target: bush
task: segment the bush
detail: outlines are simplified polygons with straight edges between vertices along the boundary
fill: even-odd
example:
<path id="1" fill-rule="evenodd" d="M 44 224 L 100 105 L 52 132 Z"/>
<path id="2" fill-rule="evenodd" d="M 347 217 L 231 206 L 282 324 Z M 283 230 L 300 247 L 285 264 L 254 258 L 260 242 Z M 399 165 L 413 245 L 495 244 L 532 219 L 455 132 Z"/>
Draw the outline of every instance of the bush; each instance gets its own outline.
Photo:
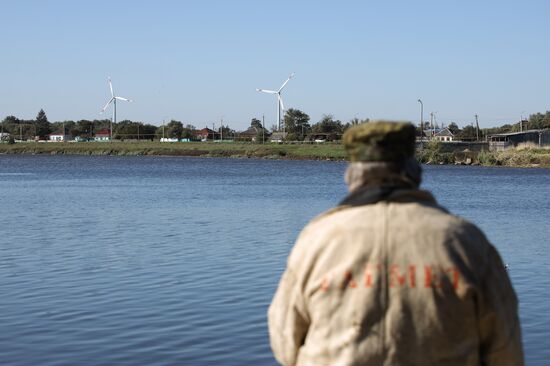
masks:
<path id="1" fill-rule="evenodd" d="M 478 160 L 481 165 L 488 166 L 500 165 L 501 163 L 495 154 L 495 153 L 490 152 L 483 150 L 478 154 Z"/>
<path id="2" fill-rule="evenodd" d="M 440 141 L 436 140 L 431 140 L 429 141 L 428 141 L 424 148 L 429 150 L 432 151 L 437 152 L 441 151 L 442 147 L 442 143 Z"/>
<path id="3" fill-rule="evenodd" d="M 296 141 L 300 140 L 299 135 L 296 133 L 290 132 L 292 133 L 288 133 L 285 138 L 285 141 Z"/>
<path id="4" fill-rule="evenodd" d="M 440 141 L 432 140 L 425 144 L 423 148 L 417 151 L 416 155 L 417 159 L 420 163 L 431 164 L 450 164 L 454 163 L 454 155 L 451 153 L 442 153 L 442 144 Z"/>

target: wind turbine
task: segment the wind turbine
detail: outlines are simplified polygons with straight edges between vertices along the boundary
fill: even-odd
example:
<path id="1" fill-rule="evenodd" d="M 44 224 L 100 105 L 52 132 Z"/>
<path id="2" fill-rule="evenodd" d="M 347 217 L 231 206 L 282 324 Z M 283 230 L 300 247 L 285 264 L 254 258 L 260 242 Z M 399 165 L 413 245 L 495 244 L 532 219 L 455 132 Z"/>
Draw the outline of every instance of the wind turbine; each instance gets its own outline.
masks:
<path id="1" fill-rule="evenodd" d="M 112 127 L 114 122 L 116 125 L 116 100 L 120 100 L 128 102 L 132 102 L 132 100 L 123 97 L 115 96 L 113 89 L 112 83 L 110 77 L 108 77 L 108 81 L 110 89 L 111 94 L 111 98 L 110 99 L 102 109 L 100 113 L 102 114 L 108 107 L 112 102 L 113 104 L 113 116 L 111 120 L 110 129 L 110 140 L 112 140 Z"/>
<path id="2" fill-rule="evenodd" d="M 291 73 L 288 78 L 281 86 L 277 91 L 272 90 L 260 89 L 255 89 L 259 92 L 261 92 L 269 94 L 276 94 L 277 96 L 277 123 L 278 129 L 280 132 L 281 127 L 281 123 L 280 125 L 281 120 L 280 115 L 281 117 L 281 110 L 282 110 L 284 114 L 284 106 L 281 94 L 281 92 L 283 89 L 294 75 L 294 73 Z"/>

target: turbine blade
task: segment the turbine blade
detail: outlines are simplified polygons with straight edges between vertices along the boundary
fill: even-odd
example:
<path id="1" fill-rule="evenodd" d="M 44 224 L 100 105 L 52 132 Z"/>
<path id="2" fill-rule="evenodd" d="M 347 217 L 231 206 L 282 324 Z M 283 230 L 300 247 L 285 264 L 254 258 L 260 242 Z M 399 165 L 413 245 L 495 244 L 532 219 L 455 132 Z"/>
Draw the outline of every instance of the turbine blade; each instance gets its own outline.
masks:
<path id="1" fill-rule="evenodd" d="M 119 96 L 113 98 L 115 99 L 129 102 L 133 102 L 131 101 L 133 100 L 125 98 L 121 97 L 117 97 Z"/>
<path id="2" fill-rule="evenodd" d="M 109 104 L 116 98 L 112 97 L 101 110 L 100 113 L 102 113 L 107 109 L 109 105 Z"/>
<path id="3" fill-rule="evenodd" d="M 278 92 L 276 91 L 271 90 L 259 89 L 255 89 L 259 92 L 261 92 L 271 94 L 278 94 Z"/>
<path id="4" fill-rule="evenodd" d="M 287 84 L 289 81 L 294 75 L 294 73 L 291 73 L 288 78 L 282 85 L 279 89 L 278 91 L 280 92 Z"/>
<path id="5" fill-rule="evenodd" d="M 114 93 L 112 85 L 111 79 L 109 76 L 108 79 L 110 90 L 112 97 L 114 97 Z"/>
<path id="6" fill-rule="evenodd" d="M 282 98 L 280 94 L 278 96 L 279 103 L 283 112 L 284 115 L 284 110 L 285 110 Z"/>

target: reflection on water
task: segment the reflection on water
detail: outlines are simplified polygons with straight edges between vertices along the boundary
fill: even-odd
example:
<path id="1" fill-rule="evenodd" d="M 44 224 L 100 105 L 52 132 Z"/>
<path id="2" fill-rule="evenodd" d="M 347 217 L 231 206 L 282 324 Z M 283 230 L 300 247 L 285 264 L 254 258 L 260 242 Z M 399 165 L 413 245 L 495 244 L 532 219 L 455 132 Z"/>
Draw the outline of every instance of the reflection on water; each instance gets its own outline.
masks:
<path id="1" fill-rule="evenodd" d="M 309 219 L 338 202 L 346 194 L 342 176 L 346 164 L 329 162 L 150 157 L 78 157 L 0 156 L 1 221 L 0 228 L 0 325 L 0 363 L 17 365 L 96 364 L 275 364 L 269 349 L 265 313 L 296 235 Z M 549 170 L 497 169 L 466 167 L 425 167 L 425 184 L 448 209 L 477 223 L 501 252 L 520 298 L 522 324 L 528 364 L 537 364 L 550 358 L 545 342 L 550 332 L 550 305 L 546 300 L 549 286 L 548 252 L 544 249 L 550 235 L 546 220 L 550 213 L 548 184 Z"/>

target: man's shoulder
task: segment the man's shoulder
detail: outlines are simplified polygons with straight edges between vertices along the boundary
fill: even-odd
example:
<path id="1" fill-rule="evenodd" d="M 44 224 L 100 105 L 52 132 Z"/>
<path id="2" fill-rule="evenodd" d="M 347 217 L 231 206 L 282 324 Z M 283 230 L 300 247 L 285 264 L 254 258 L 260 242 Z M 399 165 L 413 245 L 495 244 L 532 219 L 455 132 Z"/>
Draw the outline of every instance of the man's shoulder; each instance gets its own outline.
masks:
<path id="1" fill-rule="evenodd" d="M 358 241 L 369 243 L 375 246 L 384 241 L 383 236 L 387 232 L 391 233 L 389 240 L 398 243 L 409 242 L 406 252 L 429 251 L 436 257 L 445 257 L 462 258 L 469 263 L 475 263 L 476 267 L 483 268 L 486 262 L 488 252 L 491 246 L 483 233 L 476 225 L 461 217 L 452 214 L 436 203 L 414 202 L 395 203 L 389 202 L 380 202 L 374 204 L 355 206 L 338 206 L 322 213 L 309 222 L 302 231 L 293 249 L 290 262 L 297 268 L 309 267 L 321 257 L 339 250 L 348 244 Z"/>
<path id="2" fill-rule="evenodd" d="M 311 245 L 311 241 L 319 241 L 334 240 L 336 235 L 342 236 L 355 230 L 377 230 L 386 216 L 389 222 L 387 224 L 393 227 L 399 227 L 400 231 L 407 232 L 415 236 L 420 235 L 433 238 L 443 242 L 469 242 L 478 250 L 485 246 L 488 241 L 485 235 L 479 227 L 466 219 L 451 213 L 435 202 L 380 202 L 374 204 L 355 206 L 337 206 L 322 213 L 310 221 L 302 230 L 301 237 Z M 389 214 L 385 215 L 384 211 L 389 207 Z"/>
<path id="3" fill-rule="evenodd" d="M 475 237 L 476 239 L 485 238 L 484 234 L 479 227 L 465 218 L 449 212 L 442 208 L 440 210 L 436 207 L 427 207 L 424 212 L 424 220 L 431 231 L 441 231 L 450 235 L 456 235 L 461 236 L 466 235 L 470 237 Z M 419 219 L 423 218 L 421 215 Z"/>

